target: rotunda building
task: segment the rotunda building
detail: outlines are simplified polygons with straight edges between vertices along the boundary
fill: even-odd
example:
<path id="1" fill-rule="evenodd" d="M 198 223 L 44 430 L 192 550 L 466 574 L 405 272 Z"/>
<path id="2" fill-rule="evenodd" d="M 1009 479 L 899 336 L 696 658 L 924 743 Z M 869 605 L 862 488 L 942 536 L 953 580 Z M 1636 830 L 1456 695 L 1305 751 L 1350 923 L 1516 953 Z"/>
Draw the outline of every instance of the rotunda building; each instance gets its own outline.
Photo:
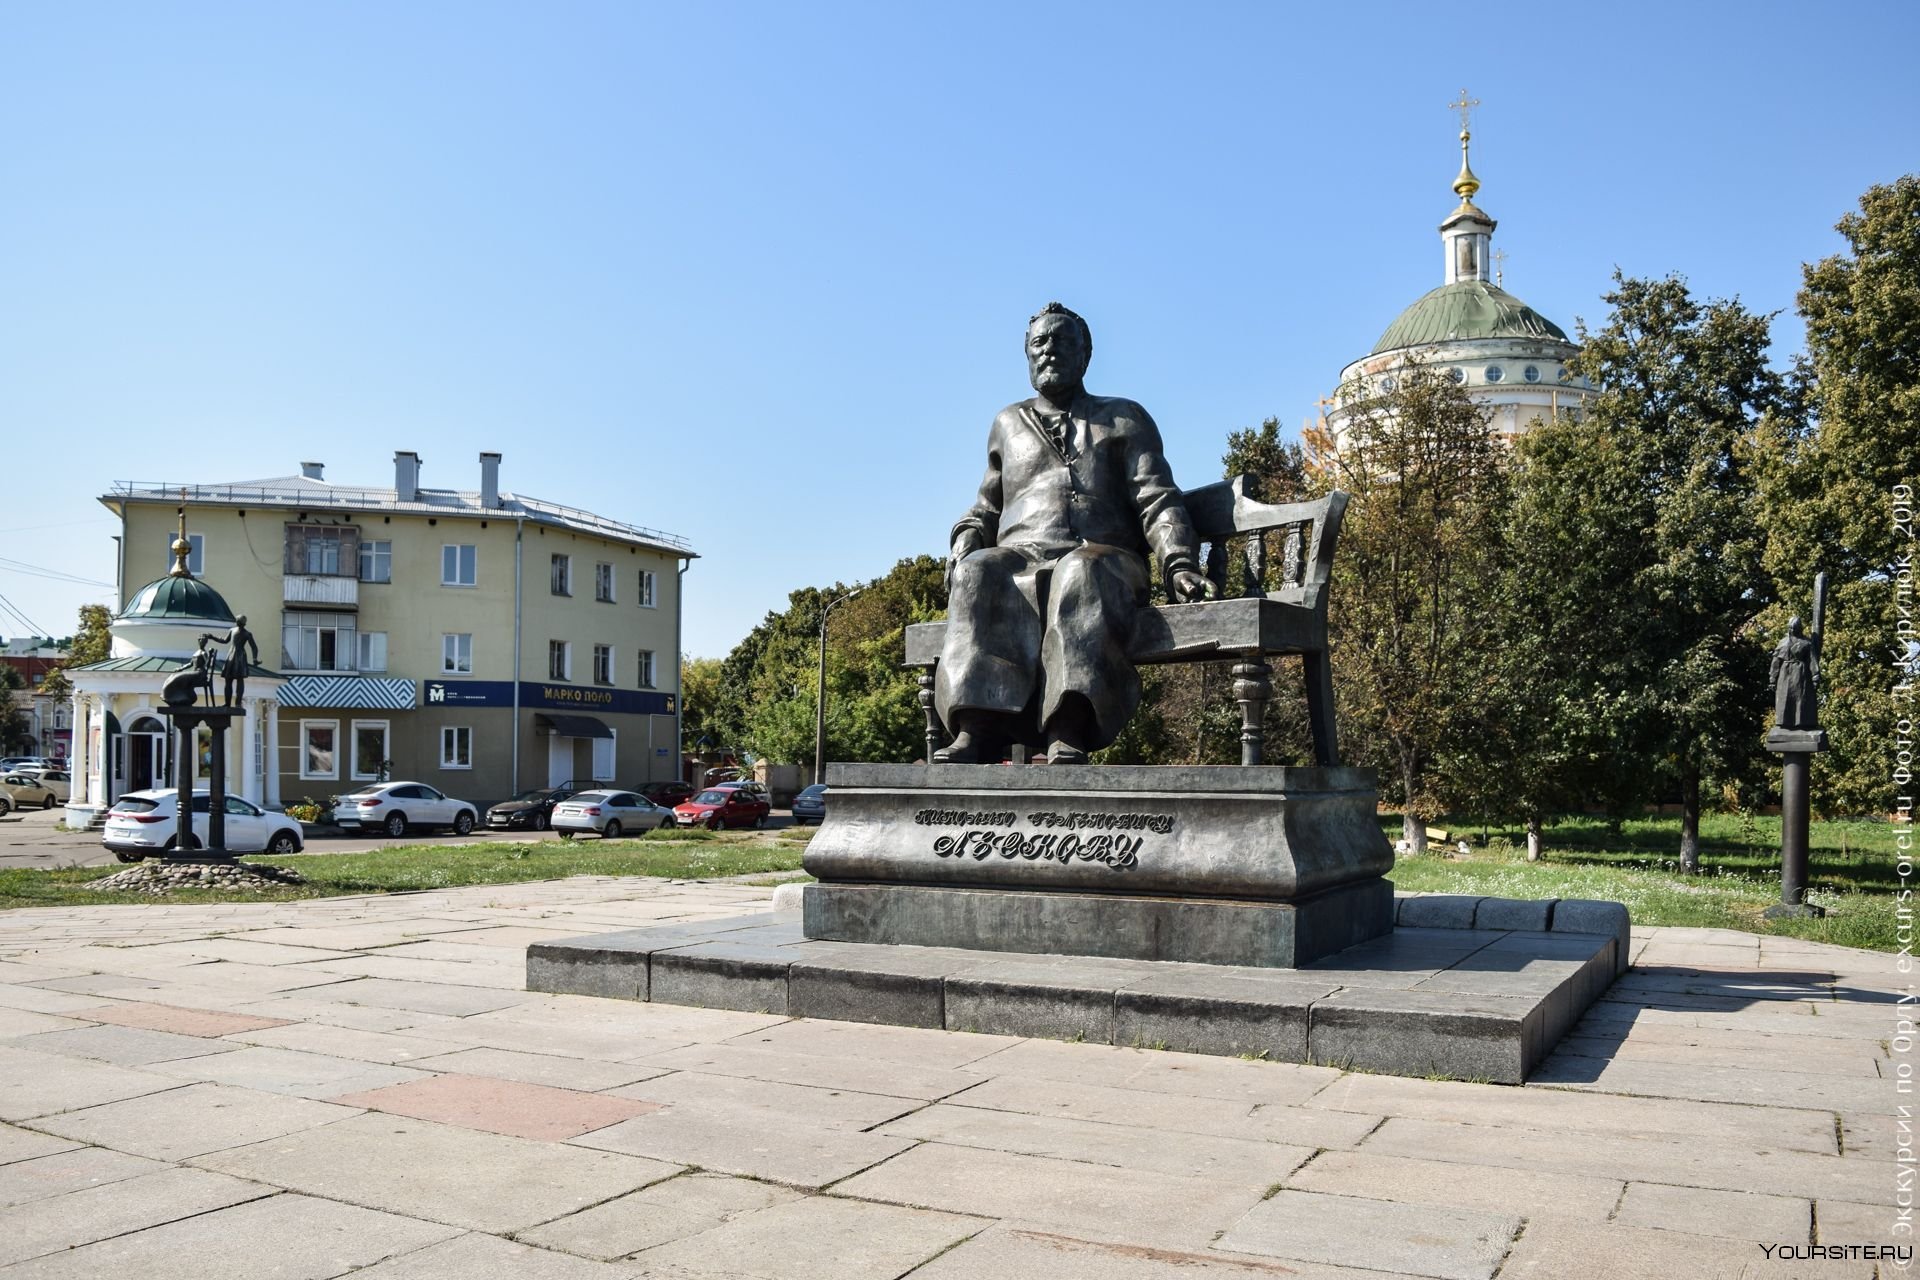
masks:
<path id="1" fill-rule="evenodd" d="M 1345 424 L 1341 402 L 1356 395 L 1393 391 L 1399 371 L 1414 363 L 1445 372 L 1491 410 L 1493 432 L 1510 440 L 1538 420 L 1561 413 L 1580 414 L 1594 393 L 1588 380 L 1573 372 L 1568 363 L 1579 349 L 1559 326 L 1504 289 L 1492 269 L 1492 235 L 1498 223 L 1473 202 L 1481 184 L 1469 166 L 1470 131 L 1461 129 L 1462 164 L 1452 188 L 1461 201 L 1439 226 L 1444 252 L 1443 283 L 1413 302 L 1391 323 L 1367 355 L 1346 365 L 1325 422 L 1337 446 Z"/>
<path id="2" fill-rule="evenodd" d="M 97 827 L 115 800 L 127 792 L 175 786 L 177 738 L 159 712 L 165 680 L 190 662 L 205 635 L 223 641 L 238 620 L 217 589 L 188 570 L 183 512 L 181 538 L 172 545 L 177 560 L 169 574 L 136 590 L 109 624 L 112 645 L 107 659 L 67 670 L 73 690 L 72 794 L 67 806 L 67 824 L 73 827 Z M 227 752 L 226 792 L 264 806 L 278 807 L 277 770 L 269 769 L 268 745 L 276 740 L 281 676 L 254 665 L 247 674 L 242 702 L 247 714 L 235 722 Z M 202 729 L 196 778 L 210 779 L 207 730 Z"/>

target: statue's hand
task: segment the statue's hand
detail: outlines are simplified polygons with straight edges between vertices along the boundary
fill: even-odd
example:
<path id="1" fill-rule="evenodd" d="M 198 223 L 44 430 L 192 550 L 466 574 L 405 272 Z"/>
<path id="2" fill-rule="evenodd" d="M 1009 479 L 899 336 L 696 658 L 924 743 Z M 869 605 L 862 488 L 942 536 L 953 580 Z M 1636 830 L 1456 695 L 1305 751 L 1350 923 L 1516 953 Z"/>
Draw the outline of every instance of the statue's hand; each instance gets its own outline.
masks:
<path id="1" fill-rule="evenodd" d="M 1179 570 L 1172 575 L 1169 584 L 1170 595 L 1176 603 L 1187 603 L 1201 601 L 1208 595 L 1209 583 L 1202 575 L 1191 570 Z"/>

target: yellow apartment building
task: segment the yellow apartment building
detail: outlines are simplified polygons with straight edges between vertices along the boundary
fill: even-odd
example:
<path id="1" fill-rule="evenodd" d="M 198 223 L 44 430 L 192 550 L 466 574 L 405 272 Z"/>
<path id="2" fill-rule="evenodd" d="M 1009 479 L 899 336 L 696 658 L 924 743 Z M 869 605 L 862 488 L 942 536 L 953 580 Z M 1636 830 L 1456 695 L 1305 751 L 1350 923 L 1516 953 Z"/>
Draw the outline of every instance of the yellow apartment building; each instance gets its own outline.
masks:
<path id="1" fill-rule="evenodd" d="M 254 779 L 241 778 L 240 792 L 269 805 L 339 794 L 380 778 L 417 780 L 484 807 L 523 788 L 588 778 L 634 786 L 679 775 L 681 575 L 696 554 L 682 537 L 500 489 L 501 454 L 480 453 L 472 489 L 427 487 L 416 452 L 396 452 L 392 486 L 330 483 L 320 462 L 304 462 L 296 475 L 229 483 L 119 482 L 100 500 L 120 518 L 118 581 L 123 605 L 132 605 L 141 586 L 168 573 L 183 506 L 192 578 L 208 583 L 257 638 L 264 682 L 278 694 L 261 702 Z M 167 786 L 165 739 L 136 741 L 128 723 L 143 707 L 93 708 L 92 803 L 147 786 Z"/>

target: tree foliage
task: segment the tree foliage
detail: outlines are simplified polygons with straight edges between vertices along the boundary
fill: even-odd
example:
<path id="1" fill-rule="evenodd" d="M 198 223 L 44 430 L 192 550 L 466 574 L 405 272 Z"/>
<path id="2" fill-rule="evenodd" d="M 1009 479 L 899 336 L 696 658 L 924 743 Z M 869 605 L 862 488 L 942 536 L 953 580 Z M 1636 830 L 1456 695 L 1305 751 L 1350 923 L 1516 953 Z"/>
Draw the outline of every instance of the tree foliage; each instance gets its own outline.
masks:
<path id="1" fill-rule="evenodd" d="M 861 594 L 832 610 L 827 643 L 826 755 L 831 760 L 908 761 L 924 755 L 924 719 L 918 707 L 916 675 L 901 668 L 906 625 L 936 619 L 945 609 L 944 561 L 924 556 L 900 561 L 886 576 L 864 583 L 802 588 L 790 594 L 788 609 L 769 615 L 718 664 L 710 709 L 703 709 L 704 732 L 718 744 L 776 762 L 795 763 L 813 760 L 821 614 L 829 603 L 858 588 Z"/>
<path id="2" fill-rule="evenodd" d="M 1502 554 L 1501 520 L 1507 493 L 1504 452 L 1490 430 L 1490 414 L 1448 375 L 1428 366 L 1413 362 L 1399 370 L 1390 386 L 1357 382 L 1341 389 L 1342 440 L 1317 458 L 1316 479 L 1352 495 L 1333 564 L 1329 637 L 1346 756 L 1380 768 L 1389 791 L 1403 806 L 1406 840 L 1414 851 L 1425 849 L 1425 822 L 1468 799 L 1467 779 L 1452 765 L 1453 745 L 1483 716 L 1484 671 L 1498 639 L 1484 622 L 1485 602 L 1497 580 Z"/>
<path id="3" fill-rule="evenodd" d="M 78 631 L 67 645 L 68 655 L 62 663 L 42 681 L 41 690 L 59 702 L 72 697 L 72 683 L 65 673 L 67 668 L 83 666 L 105 660 L 111 653 L 110 612 L 104 605 L 88 604 L 81 606 L 78 612 Z"/>
<path id="4" fill-rule="evenodd" d="M 1850 250 L 1806 266 L 1797 306 L 1807 325 L 1807 353 L 1800 372 L 1808 384 L 1812 416 L 1804 430 L 1786 423 L 1768 436 L 1761 498 L 1766 534 L 1765 563 L 1781 601 L 1764 616 L 1768 636 L 1779 637 L 1789 611 L 1808 615 L 1814 573 L 1829 573 L 1830 589 L 1822 648 L 1821 715 L 1832 749 L 1815 757 L 1814 805 L 1829 813 L 1880 813 L 1889 804 L 1887 750 L 1897 716 L 1912 714 L 1912 703 L 1896 704 L 1894 692 L 1907 640 L 1913 639 L 1912 518 L 1896 519 L 1896 487 L 1906 485 L 1909 512 L 1920 473 L 1920 236 L 1920 176 L 1908 175 L 1891 184 L 1872 187 L 1837 225 Z M 1903 590 L 1908 631 L 1900 633 Z"/>

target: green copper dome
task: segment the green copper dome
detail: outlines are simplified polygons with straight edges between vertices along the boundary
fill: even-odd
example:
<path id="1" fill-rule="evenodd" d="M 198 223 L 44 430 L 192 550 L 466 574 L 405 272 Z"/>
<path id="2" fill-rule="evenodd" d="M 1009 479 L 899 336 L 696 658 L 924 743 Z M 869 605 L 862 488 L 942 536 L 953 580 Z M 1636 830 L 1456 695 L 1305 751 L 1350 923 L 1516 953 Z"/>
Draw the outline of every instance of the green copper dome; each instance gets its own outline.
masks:
<path id="1" fill-rule="evenodd" d="M 231 626 L 235 621 L 235 616 L 221 595 L 204 581 L 188 576 L 168 576 L 150 583 L 136 592 L 118 617 L 123 620 L 184 621 L 219 623 Z"/>
<path id="2" fill-rule="evenodd" d="M 1421 346 L 1450 341 L 1496 338 L 1530 338 L 1568 341 L 1564 331 L 1512 295 L 1484 280 L 1467 280 L 1438 287 L 1418 299 L 1400 315 L 1377 342 L 1372 354 L 1408 347 Z"/>

